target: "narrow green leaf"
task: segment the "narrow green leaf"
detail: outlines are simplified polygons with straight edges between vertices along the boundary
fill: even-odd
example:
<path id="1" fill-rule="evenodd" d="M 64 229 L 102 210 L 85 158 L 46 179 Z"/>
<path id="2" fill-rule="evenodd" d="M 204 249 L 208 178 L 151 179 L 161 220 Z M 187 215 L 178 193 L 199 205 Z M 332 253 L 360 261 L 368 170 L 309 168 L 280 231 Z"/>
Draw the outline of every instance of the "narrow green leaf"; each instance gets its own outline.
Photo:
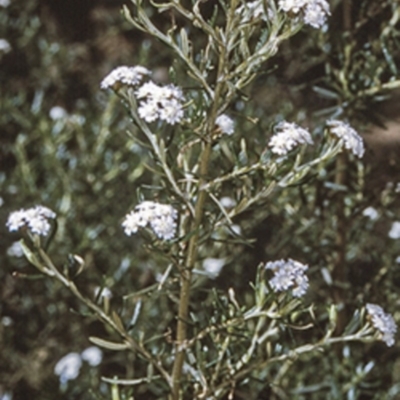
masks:
<path id="1" fill-rule="evenodd" d="M 136 379 L 123 379 L 113 378 L 101 377 L 102 381 L 113 384 L 120 385 L 135 385 L 143 383 L 146 383 L 152 380 L 159 379 L 162 377 L 160 376 L 152 376 L 151 379 L 147 378 L 147 377 Z"/>
<path id="2" fill-rule="evenodd" d="M 32 265 L 33 265 L 43 273 L 47 273 L 47 270 L 43 264 L 42 266 L 42 264 L 38 258 L 30 249 L 25 243 L 23 239 L 20 242 L 25 256 Z"/>
<path id="3" fill-rule="evenodd" d="M 338 99 L 338 97 L 339 97 L 337 93 L 331 90 L 324 88 L 316 86 L 313 86 L 312 88 L 314 92 L 318 93 L 321 97 L 329 99 Z"/>
<path id="4" fill-rule="evenodd" d="M 91 336 L 93 337 L 89 337 L 89 341 L 90 341 L 94 344 L 104 348 L 106 349 L 118 351 L 125 350 L 129 348 L 129 345 L 126 343 L 118 343 L 109 341 L 96 337 Z"/>
<path id="5" fill-rule="evenodd" d="M 187 58 L 189 55 L 190 49 L 188 37 L 185 29 L 183 27 L 180 32 L 181 46 L 182 51 Z"/>

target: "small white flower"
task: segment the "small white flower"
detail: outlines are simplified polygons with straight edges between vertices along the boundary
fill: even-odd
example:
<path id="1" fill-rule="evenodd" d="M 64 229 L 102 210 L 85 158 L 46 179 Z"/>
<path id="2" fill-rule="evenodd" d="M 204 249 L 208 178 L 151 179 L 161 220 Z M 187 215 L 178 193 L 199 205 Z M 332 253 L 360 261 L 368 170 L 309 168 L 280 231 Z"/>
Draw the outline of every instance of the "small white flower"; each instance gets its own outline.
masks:
<path id="1" fill-rule="evenodd" d="M 76 379 L 78 377 L 82 363 L 81 357 L 78 353 L 72 352 L 61 358 L 56 364 L 54 369 L 54 373 L 59 376 L 59 381 L 63 384 L 67 383 L 70 380 Z"/>
<path id="2" fill-rule="evenodd" d="M 176 227 L 177 211 L 171 206 L 157 203 L 150 201 L 145 201 L 135 207 L 135 210 L 126 215 L 125 219 L 122 224 L 125 232 L 128 236 L 137 232 L 139 228 L 142 228 L 149 225 L 153 231 L 160 239 L 169 240 L 175 236 Z"/>
<path id="3" fill-rule="evenodd" d="M 217 126 L 218 126 L 222 133 L 229 135 L 232 135 L 234 132 L 234 123 L 232 119 L 228 116 L 226 114 L 222 114 L 217 117 L 215 122 Z"/>
<path id="4" fill-rule="evenodd" d="M 159 107 L 156 102 L 152 101 L 149 101 L 145 102 L 141 102 L 141 103 L 138 109 L 139 116 L 147 122 L 149 123 L 153 122 L 159 118 Z"/>
<path id="5" fill-rule="evenodd" d="M 136 233 L 141 225 L 141 223 L 143 220 L 139 213 L 137 213 L 133 211 L 131 212 L 125 216 L 125 219 L 122 224 L 123 227 L 126 235 L 129 236 Z M 145 226 L 148 223 L 146 222 Z"/>
<path id="6" fill-rule="evenodd" d="M 56 218 L 56 214 L 50 209 L 44 206 L 39 205 L 39 206 L 34 207 L 35 212 L 39 215 L 43 217 L 52 219 Z"/>
<path id="7" fill-rule="evenodd" d="M 279 6 L 283 11 L 288 12 L 292 12 L 296 14 L 307 4 L 307 0 L 279 0 Z"/>
<path id="8" fill-rule="evenodd" d="M 150 225 L 156 235 L 160 238 L 165 240 L 169 240 L 173 238 L 175 234 L 176 228 L 176 224 L 175 220 L 177 219 L 177 212 L 172 206 L 168 205 L 159 204 L 155 203 L 154 211 L 150 218 Z"/>
<path id="9" fill-rule="evenodd" d="M 26 224 L 25 217 L 25 210 L 21 209 L 21 210 L 13 212 L 10 214 L 8 220 L 6 224 L 10 232 L 19 230 L 22 227 Z"/>
<path id="10" fill-rule="evenodd" d="M 395 190 L 396 193 L 400 193 L 400 182 L 398 183 L 397 184 Z"/>
<path id="11" fill-rule="evenodd" d="M 96 346 L 91 346 L 87 348 L 81 353 L 81 356 L 82 360 L 86 361 L 90 366 L 94 367 L 99 366 L 101 362 L 103 357 L 103 352 Z"/>
<path id="12" fill-rule="evenodd" d="M 153 81 L 145 82 L 142 86 L 137 89 L 136 93 L 136 97 L 139 99 L 150 97 L 156 99 L 158 101 L 162 100 L 162 88 L 154 83 Z"/>
<path id="13" fill-rule="evenodd" d="M 398 256 L 395 260 L 396 263 L 400 264 L 400 256 Z"/>
<path id="14" fill-rule="evenodd" d="M 355 130 L 348 124 L 342 121 L 336 120 L 331 120 L 327 122 L 327 124 L 331 133 L 338 137 L 342 141 L 345 148 L 350 151 L 355 155 L 360 158 L 363 156 L 365 150 L 363 140 Z"/>
<path id="15" fill-rule="evenodd" d="M 367 217 L 373 221 L 377 220 L 379 218 L 379 214 L 377 210 L 373 207 L 370 206 L 363 210 L 363 211 L 362 215 Z"/>
<path id="16" fill-rule="evenodd" d="M 381 336 L 381 340 L 385 342 L 389 347 L 393 345 L 395 341 L 394 337 L 397 331 L 397 326 L 392 315 L 385 313 L 383 309 L 379 305 L 373 304 L 366 304 L 366 309 L 369 317 L 370 317 L 372 325 L 380 332 Z"/>
<path id="17" fill-rule="evenodd" d="M 251 21 L 260 19 L 266 21 L 271 16 L 269 15 L 267 16 L 265 13 L 263 2 L 262 0 L 254 0 L 256 1 L 247 2 L 238 8 L 235 13 L 241 17 L 241 23 L 247 23 Z M 271 15 L 271 10 L 269 9 L 266 11 Z"/>
<path id="18" fill-rule="evenodd" d="M 31 231 L 36 234 L 45 236 L 46 235 L 47 235 L 50 230 L 51 226 L 47 220 L 39 216 L 35 217 L 30 218 L 30 220 L 28 224 Z"/>
<path id="19" fill-rule="evenodd" d="M 278 124 L 276 128 L 277 133 L 271 138 L 268 144 L 271 148 L 272 152 L 279 155 L 286 155 L 290 151 L 297 146 L 301 144 L 314 144 L 310 134 L 307 130 L 302 128 L 295 124 L 284 121 Z"/>
<path id="20" fill-rule="evenodd" d="M 175 99 L 181 101 L 185 100 L 183 94 L 182 89 L 172 84 L 166 86 L 161 88 L 162 90 L 163 96 L 166 100 L 171 99 Z"/>
<path id="21" fill-rule="evenodd" d="M 10 232 L 18 230 L 24 226 L 28 226 L 31 232 L 40 235 L 44 236 L 48 234 L 50 230 L 51 226 L 48 221 L 48 219 L 53 219 L 57 216 L 53 211 L 46 207 L 42 206 L 38 206 L 25 210 L 23 209 L 13 212 L 10 214 L 6 224 Z"/>
<path id="22" fill-rule="evenodd" d="M 150 75 L 150 71 L 144 67 L 140 66 L 131 67 L 125 66 L 121 66 L 116 68 L 107 75 L 102 81 L 100 85 L 101 89 L 118 88 L 119 85 L 133 86 L 137 86 L 141 81 L 145 75 Z"/>
<path id="23" fill-rule="evenodd" d="M 50 109 L 49 116 L 52 120 L 57 121 L 55 120 L 65 119 L 68 115 L 67 111 L 62 107 L 58 106 L 55 106 Z"/>
<path id="24" fill-rule="evenodd" d="M 325 0 L 279 0 L 279 7 L 284 11 L 289 13 L 298 14 L 302 16 L 305 23 L 315 28 L 321 28 L 325 24 L 327 16 L 330 15 L 329 3 Z"/>
<path id="25" fill-rule="evenodd" d="M 160 216 L 152 218 L 150 222 L 150 225 L 155 234 L 160 238 L 166 240 L 172 240 L 175 235 L 176 228 L 176 224 L 172 215 L 166 216 Z"/>
<path id="26" fill-rule="evenodd" d="M 136 92 L 136 96 L 139 101 L 139 105 L 138 110 L 139 116 L 147 122 L 152 122 L 159 119 L 168 123 L 174 125 L 182 120 L 184 115 L 182 102 L 184 99 L 181 89 L 176 86 L 172 85 L 161 87 L 151 81 L 143 84 Z"/>
<path id="27" fill-rule="evenodd" d="M 9 42 L 5 39 L 0 38 L 0 52 L 7 53 L 11 51 L 11 46 Z"/>
<path id="28" fill-rule="evenodd" d="M 325 0 L 316 0 L 312 1 L 309 1 L 305 8 L 304 13 L 304 22 L 308 25 L 312 26 L 314 28 L 321 28 L 325 24 L 327 16 L 330 14 L 329 5 Z"/>
<path id="29" fill-rule="evenodd" d="M 224 258 L 206 258 L 203 262 L 203 268 L 207 275 L 210 279 L 216 279 L 219 275 L 222 269 L 226 262 Z"/>
<path id="30" fill-rule="evenodd" d="M 161 120 L 163 120 L 172 125 L 174 125 L 182 120 L 184 114 L 182 104 L 177 100 L 173 98 L 173 99 L 166 101 L 162 102 L 162 107 L 159 112 L 159 116 Z"/>
<path id="31" fill-rule="evenodd" d="M 26 210 L 26 218 L 28 225 L 29 229 L 34 233 L 45 236 L 50 232 L 51 226 L 48 221 L 48 219 L 54 219 L 56 216 L 54 212 L 47 208 L 42 206 L 36 206 L 36 207 Z"/>
<path id="32" fill-rule="evenodd" d="M 388 237 L 392 239 L 400 239 L 400 221 L 396 221 L 392 223 L 392 226 L 388 234 Z"/>
<path id="33" fill-rule="evenodd" d="M 273 290 L 277 292 L 286 291 L 292 287 L 292 295 L 295 297 L 300 297 L 305 294 L 309 286 L 308 278 L 305 274 L 305 272 L 308 268 L 308 266 L 291 259 L 286 260 L 280 260 L 269 262 L 265 265 L 265 269 L 274 271 L 274 276 L 268 281 Z"/>
<path id="34" fill-rule="evenodd" d="M 140 224 L 141 227 L 145 227 L 151 220 L 154 216 L 157 216 L 163 212 L 163 208 L 161 204 L 153 202 L 154 201 L 144 201 L 137 206 L 136 205 L 135 210 L 142 219 L 142 221 Z"/>
<path id="35" fill-rule="evenodd" d="M 11 3 L 10 0 L 0 0 L 0 7 L 2 7 L 7 8 L 10 4 Z"/>
<path id="36" fill-rule="evenodd" d="M 293 296 L 296 297 L 300 297 L 304 296 L 307 291 L 309 284 L 308 277 L 305 275 L 300 273 L 296 273 L 296 275 L 294 279 L 295 286 L 293 290 L 292 291 Z"/>

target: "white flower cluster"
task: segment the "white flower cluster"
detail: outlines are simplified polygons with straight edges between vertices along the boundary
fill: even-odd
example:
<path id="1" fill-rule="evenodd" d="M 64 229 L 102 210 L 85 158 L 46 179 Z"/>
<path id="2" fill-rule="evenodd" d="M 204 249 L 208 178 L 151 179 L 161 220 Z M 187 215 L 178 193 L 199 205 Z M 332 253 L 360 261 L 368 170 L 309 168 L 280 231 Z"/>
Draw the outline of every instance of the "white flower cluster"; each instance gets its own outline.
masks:
<path id="1" fill-rule="evenodd" d="M 232 135 L 234 132 L 234 123 L 232 119 L 228 116 L 226 114 L 222 114 L 217 117 L 215 122 L 217 126 L 218 126 L 222 133 L 229 135 Z"/>
<path id="2" fill-rule="evenodd" d="M 0 6 L 6 8 L 10 5 L 10 0 L 0 0 Z"/>
<path id="3" fill-rule="evenodd" d="M 385 313 L 383 309 L 379 305 L 373 304 L 367 304 L 366 307 L 367 312 L 372 324 L 381 334 L 381 338 L 388 346 L 392 346 L 394 343 L 394 337 L 397 331 L 397 326 L 392 315 Z"/>
<path id="4" fill-rule="evenodd" d="M 140 117 L 144 119 L 147 122 L 152 122 L 158 119 L 162 120 L 172 125 L 180 122 L 183 117 L 183 108 L 182 103 L 184 99 L 181 89 L 174 85 L 170 85 L 162 87 L 155 84 L 155 83 L 151 81 L 142 85 L 136 92 L 136 96 L 140 101 L 138 110 Z"/>
<path id="5" fill-rule="evenodd" d="M 7 221 L 6 225 L 10 231 L 16 231 L 25 226 L 27 226 L 31 232 L 40 235 L 44 236 L 48 234 L 50 230 L 51 226 L 48 219 L 53 219 L 57 216 L 53 211 L 46 207 L 42 206 L 35 206 L 37 207 L 30 208 L 26 210 L 22 209 L 11 213 Z"/>
<path id="6" fill-rule="evenodd" d="M 116 68 L 107 75 L 102 81 L 100 85 L 101 89 L 110 89 L 108 88 L 118 89 L 120 85 L 133 86 L 137 86 L 141 81 L 145 75 L 150 75 L 150 71 L 144 67 L 140 66 L 129 67 L 127 66 L 121 66 Z"/>
<path id="7" fill-rule="evenodd" d="M 277 133 L 270 139 L 269 144 L 273 153 L 280 155 L 285 155 L 294 148 L 298 145 L 303 144 L 314 144 L 310 134 L 307 130 L 300 127 L 294 123 L 283 121 L 276 126 Z"/>
<path id="8" fill-rule="evenodd" d="M 59 378 L 61 384 L 66 384 L 69 380 L 73 380 L 77 378 L 79 374 L 80 370 L 82 366 L 82 361 L 86 361 L 90 366 L 94 367 L 98 366 L 101 362 L 103 357 L 103 353 L 97 346 L 92 346 L 85 349 L 81 354 L 74 352 L 68 354 L 60 359 L 55 366 L 54 372 Z"/>
<path id="9" fill-rule="evenodd" d="M 263 0 L 256 0 L 254 1 L 248 2 L 236 9 L 236 14 L 240 16 L 242 23 L 247 23 L 251 21 L 261 19 L 267 22 L 267 16 L 264 9 Z M 269 8 L 267 12 L 270 12 Z"/>
<path id="10" fill-rule="evenodd" d="M 331 120 L 326 123 L 330 129 L 330 132 L 335 135 L 341 140 L 342 140 L 345 148 L 349 150 L 355 155 L 360 158 L 363 156 L 365 150 L 363 140 L 359 134 L 348 124 L 342 121 L 336 120 Z"/>
<path id="11" fill-rule="evenodd" d="M 137 89 L 135 93 L 139 103 L 138 112 L 140 117 L 147 122 L 153 122 L 158 119 L 174 125 L 182 120 L 184 114 L 182 102 L 185 100 L 181 89 L 174 85 L 170 85 L 163 87 L 156 85 L 154 82 L 150 81 L 145 83 Z M 138 87 L 145 76 L 152 74 L 149 70 L 141 66 L 130 67 L 124 66 L 120 66 L 107 75 L 103 80 L 100 85 L 102 89 L 107 89 L 111 88 L 115 90 L 119 89 L 122 85 Z"/>
<path id="12" fill-rule="evenodd" d="M 149 224 L 153 231 L 160 239 L 169 240 L 175 236 L 176 227 L 177 211 L 172 206 L 161 204 L 151 201 L 145 201 L 135 207 L 135 210 L 126 215 L 125 219 L 122 224 L 125 232 L 128 236 L 137 232 L 139 228 L 143 228 Z"/>
<path id="13" fill-rule="evenodd" d="M 330 15 L 330 10 L 328 2 L 325 0 L 279 0 L 279 5 L 282 10 L 286 12 L 290 12 L 296 14 L 301 13 L 303 19 L 305 23 L 315 28 L 321 28 L 325 24 L 327 16 Z"/>
<path id="14" fill-rule="evenodd" d="M 269 280 L 269 283 L 275 292 L 281 292 L 293 288 L 292 293 L 294 297 L 300 297 L 305 294 L 309 286 L 309 282 L 308 278 L 305 274 L 305 272 L 308 268 L 308 266 L 291 259 L 286 260 L 288 261 L 282 260 L 272 261 L 265 264 L 265 269 L 274 271 L 274 277 Z"/>

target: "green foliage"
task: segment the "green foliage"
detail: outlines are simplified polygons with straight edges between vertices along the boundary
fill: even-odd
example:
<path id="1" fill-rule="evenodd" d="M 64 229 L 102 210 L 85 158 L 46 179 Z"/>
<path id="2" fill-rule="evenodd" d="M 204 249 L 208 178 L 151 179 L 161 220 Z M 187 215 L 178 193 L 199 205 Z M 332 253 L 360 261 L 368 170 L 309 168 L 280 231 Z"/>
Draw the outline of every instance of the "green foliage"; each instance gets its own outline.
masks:
<path id="1" fill-rule="evenodd" d="M 363 306 L 370 302 L 394 313 L 400 279 L 396 270 L 397 241 L 387 237 L 392 223 L 398 219 L 399 191 L 396 182 L 374 188 L 369 184 L 370 166 L 347 151 L 324 122 L 332 117 L 347 120 L 362 131 L 369 121 L 380 124 L 385 121 L 376 106 L 399 86 L 398 65 L 399 10 L 396 1 L 366 1 L 349 11 L 347 1 L 332 1 L 328 29 L 311 30 L 293 13 L 284 13 L 277 2 L 260 2 L 265 19 L 250 16 L 250 3 L 238 0 L 213 2 L 187 1 L 151 2 L 135 0 L 119 8 L 98 5 L 80 16 L 81 29 L 91 18 L 98 37 L 82 45 L 73 35 L 60 32 L 50 6 L 33 0 L 0 8 L 0 34 L 9 40 L 12 51 L 0 54 L 2 95 L 1 202 L 1 282 L 2 292 L 0 336 L 2 347 L 0 399 L 79 399 L 320 399 L 394 399 L 399 396 L 397 346 L 387 349 Z M 162 86 L 172 83 L 182 88 L 184 96 L 184 117 L 174 125 L 162 121 L 148 122 L 141 113 L 136 88 L 117 84 L 109 94 L 99 93 L 99 82 L 110 69 L 121 64 L 142 65 L 153 70 L 152 79 Z M 125 214 L 145 200 L 172 205 L 179 213 L 177 232 L 173 240 L 162 240 L 150 226 L 127 238 L 121 226 Z M 292 296 L 291 290 L 275 291 L 266 261 L 290 258 L 308 264 L 309 289 L 303 298 Z M 44 203 L 58 214 L 50 234 L 43 238 L 26 228 L 10 234 L 5 225 L 10 211 Z M 284 120 L 311 127 L 314 146 L 299 146 L 286 154 L 275 154 L 268 143 Z M 84 360 L 78 377 L 62 383 L 54 373 L 54 365 L 69 352 L 80 353 L 92 344 L 103 350 L 103 363 L 92 367 Z M 216 121 L 221 114 L 228 114 L 235 122 L 234 135 L 225 134 Z M 106 44 L 113 36 L 123 49 L 112 61 L 106 58 L 120 47 Z M 9 247 L 22 236 L 23 259 L 18 246 Z"/>

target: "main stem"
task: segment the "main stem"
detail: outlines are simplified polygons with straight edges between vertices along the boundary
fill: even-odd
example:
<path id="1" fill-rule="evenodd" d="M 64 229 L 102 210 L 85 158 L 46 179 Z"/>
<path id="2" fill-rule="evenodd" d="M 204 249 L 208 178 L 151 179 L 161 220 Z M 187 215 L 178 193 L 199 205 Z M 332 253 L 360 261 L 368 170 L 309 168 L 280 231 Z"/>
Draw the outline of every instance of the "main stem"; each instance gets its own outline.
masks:
<path id="1" fill-rule="evenodd" d="M 201 154 L 200 172 L 200 176 L 197 187 L 198 189 L 198 197 L 195 209 L 194 219 L 191 228 L 192 235 L 188 245 L 188 251 L 184 268 L 181 272 L 181 282 L 176 339 L 175 357 L 172 374 L 172 400 L 180 400 L 180 395 L 182 369 L 185 356 L 185 350 L 184 345 L 187 338 L 187 325 L 192 273 L 197 258 L 198 250 L 198 246 L 201 224 L 204 212 L 204 205 L 207 198 L 207 191 L 203 189 L 207 182 L 207 178 L 212 147 L 212 135 L 218 110 L 218 105 L 223 85 L 222 80 L 218 80 L 216 87 L 212 106 L 207 127 L 207 131 L 204 139 L 203 150 Z M 219 69 L 218 76 L 221 76 L 225 55 L 223 51 L 220 56 Z"/>
<path id="2" fill-rule="evenodd" d="M 337 218 L 336 245 L 337 253 L 333 268 L 332 276 L 335 283 L 333 294 L 335 303 L 340 306 L 338 312 L 335 333 L 338 335 L 342 334 L 346 325 L 347 319 L 347 314 L 345 301 L 346 293 L 343 285 L 346 283 L 345 257 L 346 251 L 346 236 L 347 231 L 346 222 L 346 217 L 344 211 L 345 205 L 344 200 L 345 194 L 339 191 L 337 201 Z M 336 160 L 335 183 L 342 186 L 346 186 L 347 154 L 342 151 Z M 351 14 L 352 0 L 345 0 L 343 4 L 343 22 L 345 30 L 351 34 L 352 23 L 351 18 Z M 347 88 L 347 83 L 345 80 L 344 84 Z"/>
<path id="3" fill-rule="evenodd" d="M 210 159 L 212 148 L 212 138 L 219 107 L 220 99 L 222 96 L 226 77 L 225 64 L 227 60 L 227 48 L 226 43 L 219 43 L 218 70 L 216 76 L 216 82 L 213 101 L 206 126 L 204 139 L 203 150 L 200 155 L 200 169 L 199 180 L 197 185 L 198 197 L 195 208 L 195 213 L 192 225 L 190 231 L 192 235 L 189 241 L 186 262 L 183 271 L 181 271 L 181 283 L 178 315 L 176 345 L 175 350 L 175 357 L 172 374 L 172 400 L 180 400 L 181 392 L 181 383 L 182 369 L 186 351 L 184 346 L 187 340 L 187 325 L 192 273 L 198 254 L 198 245 L 202 220 L 204 213 L 204 207 L 207 197 L 207 190 L 204 189 L 208 181 L 208 176 Z M 238 4 L 238 0 L 231 0 L 231 5 L 227 17 L 225 32 L 231 32 L 234 14 Z"/>
<path id="4" fill-rule="evenodd" d="M 345 259 L 346 247 L 346 219 L 344 211 L 344 195 L 340 192 L 337 199 L 337 218 L 336 245 L 337 253 L 332 274 L 333 279 L 336 284 L 334 288 L 333 295 L 336 304 L 340 305 L 335 332 L 339 335 L 342 333 L 345 327 L 347 319 L 345 305 L 345 290 L 343 286 L 346 281 Z M 346 181 L 346 170 L 347 160 L 346 153 L 342 152 L 338 157 L 336 161 L 336 170 L 335 183 L 339 185 L 345 185 Z"/>
<path id="5" fill-rule="evenodd" d="M 173 388 L 172 392 L 173 400 L 179 400 L 180 396 L 180 383 L 185 353 L 183 346 L 187 337 L 187 330 L 188 310 L 189 304 L 192 273 L 197 256 L 199 233 L 201 222 L 203 215 L 207 192 L 203 190 L 199 192 L 195 210 L 195 217 L 192 226 L 193 235 L 189 241 L 188 252 L 184 269 L 181 273 L 181 284 L 179 306 L 178 314 L 175 361 L 173 366 L 172 379 Z M 201 170 L 201 177 L 199 183 L 199 188 L 205 183 L 211 151 L 211 142 L 207 141 L 202 155 Z"/>

